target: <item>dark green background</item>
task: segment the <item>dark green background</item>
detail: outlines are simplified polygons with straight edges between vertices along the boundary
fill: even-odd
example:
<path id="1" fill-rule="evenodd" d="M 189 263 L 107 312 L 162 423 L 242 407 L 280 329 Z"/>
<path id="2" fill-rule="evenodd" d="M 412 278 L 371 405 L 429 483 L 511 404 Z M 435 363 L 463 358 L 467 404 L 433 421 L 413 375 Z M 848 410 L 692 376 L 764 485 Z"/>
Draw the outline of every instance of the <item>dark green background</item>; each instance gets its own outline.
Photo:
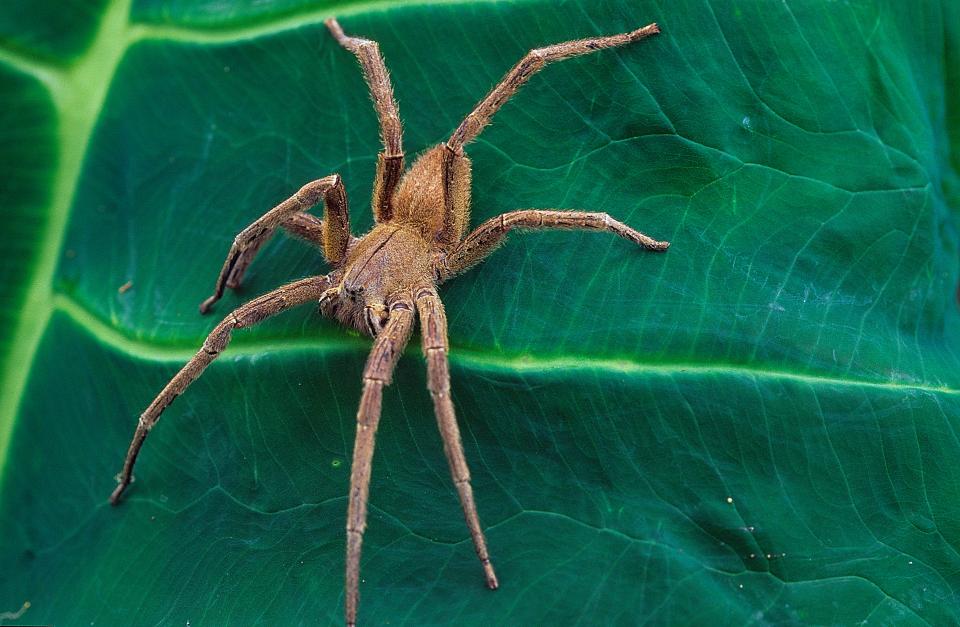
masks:
<path id="1" fill-rule="evenodd" d="M 365 624 L 855 624 L 946 624 L 960 621 L 960 334 L 958 224 L 960 113 L 960 11 L 953 2 L 542 2 L 412 5 L 281 0 L 270 2 L 119 1 L 66 3 L 57 11 L 16 1 L 0 7 L 0 205 L 7 235 L 0 275 L 0 462 L 0 613 L 30 602 L 21 624 L 312 624 L 341 622 L 345 500 L 360 375 L 368 343 L 303 308 L 248 332 L 168 411 L 145 447 L 129 497 L 119 509 L 105 503 L 139 412 L 197 347 L 216 320 L 197 315 L 235 232 L 307 181 L 337 171 L 346 181 L 357 231 L 370 226 L 369 195 L 378 143 L 376 120 L 356 62 L 327 35 L 321 20 L 336 13 L 347 31 L 379 40 L 393 77 L 411 155 L 445 139 L 485 91 L 530 47 L 659 22 L 665 34 L 646 42 L 553 65 L 532 80 L 469 149 L 474 162 L 474 222 L 519 207 L 599 209 L 674 245 L 666 255 L 645 254 L 608 235 L 577 233 L 518 234 L 487 263 L 442 289 L 450 318 L 453 388 L 480 510 L 503 587 L 486 592 L 446 468 L 416 346 L 400 362 L 377 441 L 360 616 Z M 290 279 L 325 271 L 317 251 L 279 236 L 256 262 L 241 293 L 226 296 L 217 314 Z"/>

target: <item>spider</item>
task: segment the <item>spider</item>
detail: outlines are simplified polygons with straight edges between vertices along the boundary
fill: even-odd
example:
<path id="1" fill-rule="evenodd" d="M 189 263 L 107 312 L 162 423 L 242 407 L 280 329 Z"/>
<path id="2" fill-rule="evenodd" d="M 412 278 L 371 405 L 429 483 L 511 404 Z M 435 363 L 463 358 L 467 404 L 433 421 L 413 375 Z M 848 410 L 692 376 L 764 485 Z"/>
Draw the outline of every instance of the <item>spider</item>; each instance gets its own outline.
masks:
<path id="1" fill-rule="evenodd" d="M 428 149 L 405 171 L 401 124 L 389 77 L 376 41 L 346 35 L 335 18 L 324 22 L 335 40 L 358 58 L 377 113 L 384 147 L 378 155 L 372 202 L 376 226 L 360 239 L 350 234 L 346 193 L 340 175 L 334 174 L 312 181 L 239 233 L 232 244 L 211 295 L 199 307 L 205 315 L 228 288 L 237 289 L 256 254 L 279 228 L 318 246 L 333 269 L 329 274 L 301 279 L 273 290 L 237 308 L 213 329 L 196 355 L 168 383 L 140 417 L 110 502 L 115 506 L 132 479 L 132 471 L 142 445 L 163 411 L 228 346 L 233 330 L 248 327 L 292 307 L 316 301 L 322 313 L 373 338 L 373 346 L 365 365 L 351 470 L 347 520 L 345 620 L 350 627 L 356 624 L 360 559 L 375 438 L 381 411 L 382 393 L 419 317 L 430 392 L 445 452 L 467 524 L 489 588 L 499 587 L 478 516 L 450 393 L 447 320 L 436 286 L 486 259 L 512 229 L 579 229 L 608 231 L 651 251 L 665 251 L 670 243 L 652 239 L 604 213 L 530 209 L 509 212 L 488 220 L 464 237 L 469 221 L 471 164 L 463 149 L 490 121 L 492 116 L 531 76 L 549 62 L 626 44 L 661 32 L 655 22 L 628 33 L 570 41 L 529 51 L 475 107 L 446 142 Z M 323 221 L 306 212 L 323 201 Z"/>

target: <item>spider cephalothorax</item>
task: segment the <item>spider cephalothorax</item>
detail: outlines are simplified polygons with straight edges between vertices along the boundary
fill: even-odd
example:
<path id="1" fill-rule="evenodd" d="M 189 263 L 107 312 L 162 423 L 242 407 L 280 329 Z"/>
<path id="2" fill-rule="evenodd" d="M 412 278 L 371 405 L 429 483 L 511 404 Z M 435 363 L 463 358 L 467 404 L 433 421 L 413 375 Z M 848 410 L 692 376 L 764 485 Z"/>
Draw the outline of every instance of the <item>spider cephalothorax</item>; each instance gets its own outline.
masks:
<path id="1" fill-rule="evenodd" d="M 484 260 L 512 229 L 548 228 L 607 230 L 652 251 L 665 251 L 669 243 L 655 240 L 602 213 L 532 209 L 509 212 L 487 221 L 468 235 L 472 167 L 462 148 L 479 134 L 492 116 L 527 79 L 548 62 L 634 41 L 660 32 L 655 23 L 625 34 L 576 40 L 530 51 L 470 113 L 446 143 L 428 149 L 405 173 L 401 126 L 387 71 L 375 41 L 346 36 L 335 19 L 326 23 L 336 40 L 359 58 L 378 114 L 385 148 L 378 156 L 372 203 L 376 225 L 362 239 L 351 236 L 346 194 L 340 177 L 335 174 L 313 181 L 250 225 L 235 238 L 211 296 L 199 306 L 205 314 L 228 287 L 237 288 L 256 253 L 279 228 L 319 246 L 333 269 L 329 274 L 301 279 L 254 299 L 234 311 L 214 328 L 197 354 L 173 378 L 141 415 L 111 500 L 115 505 L 131 480 L 133 467 L 143 442 L 165 408 L 227 347 L 234 329 L 246 327 L 296 305 L 319 301 L 321 312 L 375 339 L 365 368 L 351 472 L 347 527 L 345 618 L 348 626 L 356 623 L 360 556 L 375 435 L 379 420 L 383 387 L 390 383 L 393 369 L 411 334 L 415 318 L 419 318 L 428 375 L 428 384 L 452 476 L 488 587 L 498 587 L 475 506 L 469 475 L 449 391 L 447 323 L 436 285 Z M 325 209 L 323 221 L 305 212 L 322 201 Z"/>

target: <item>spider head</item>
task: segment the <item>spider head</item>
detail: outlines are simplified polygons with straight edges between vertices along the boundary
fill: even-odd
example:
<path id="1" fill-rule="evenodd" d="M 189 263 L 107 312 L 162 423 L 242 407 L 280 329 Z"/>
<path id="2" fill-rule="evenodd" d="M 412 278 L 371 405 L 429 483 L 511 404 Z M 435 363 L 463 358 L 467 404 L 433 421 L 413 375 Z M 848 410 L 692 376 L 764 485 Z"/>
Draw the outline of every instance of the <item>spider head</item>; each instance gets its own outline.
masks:
<path id="1" fill-rule="evenodd" d="M 337 286 L 329 289 L 322 295 L 319 301 L 320 309 L 323 314 L 336 319 L 346 326 L 352 327 L 363 333 L 375 338 L 384 328 L 389 317 L 389 310 L 384 301 L 375 294 L 369 292 L 362 287 L 354 287 L 344 282 Z"/>

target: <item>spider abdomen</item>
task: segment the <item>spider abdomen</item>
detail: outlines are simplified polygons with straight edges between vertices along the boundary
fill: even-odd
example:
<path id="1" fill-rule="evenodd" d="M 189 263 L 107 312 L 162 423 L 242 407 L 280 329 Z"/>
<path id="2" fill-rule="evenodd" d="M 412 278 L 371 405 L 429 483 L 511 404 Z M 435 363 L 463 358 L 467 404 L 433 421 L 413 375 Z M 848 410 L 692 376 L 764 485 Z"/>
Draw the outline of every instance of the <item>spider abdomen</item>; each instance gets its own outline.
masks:
<path id="1" fill-rule="evenodd" d="M 391 223 L 405 225 L 420 232 L 429 242 L 436 242 L 439 234 L 446 231 L 453 241 L 440 244 L 453 243 L 461 238 L 469 223 L 470 188 L 471 182 L 471 163 L 465 154 L 456 155 L 449 152 L 443 143 L 423 153 L 403 177 L 393 197 L 394 214 Z M 445 218 L 448 214 L 444 205 L 445 176 L 448 180 L 451 207 L 452 229 L 446 229 Z M 444 174 L 445 160 L 449 160 L 449 172 Z"/>

